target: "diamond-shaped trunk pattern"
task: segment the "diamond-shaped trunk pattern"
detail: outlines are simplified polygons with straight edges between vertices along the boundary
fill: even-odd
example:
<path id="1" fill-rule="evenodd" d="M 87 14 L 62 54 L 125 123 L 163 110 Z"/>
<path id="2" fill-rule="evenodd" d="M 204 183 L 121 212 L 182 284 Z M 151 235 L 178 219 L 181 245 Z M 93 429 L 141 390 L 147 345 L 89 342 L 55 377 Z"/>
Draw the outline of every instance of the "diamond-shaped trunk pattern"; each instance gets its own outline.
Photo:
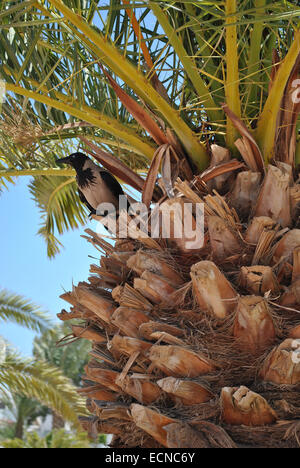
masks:
<path id="1" fill-rule="evenodd" d="M 91 266 L 92 277 L 62 297 L 71 304 L 71 311 L 59 314 L 60 320 L 71 320 L 74 337 L 91 340 L 93 347 L 90 361 L 86 368 L 80 393 L 86 396 L 91 416 L 82 420 L 83 427 L 93 434 L 97 431 L 113 434 L 113 447 L 231 447 L 244 446 L 267 447 L 298 447 L 300 424 L 300 235 L 297 206 L 293 201 L 293 194 L 300 191 L 286 163 L 269 167 L 264 178 L 259 173 L 241 169 L 217 178 L 206 185 L 197 177 L 191 182 L 176 180 L 174 197 L 167 203 L 204 202 L 205 221 L 204 247 L 197 250 L 186 249 L 186 239 L 117 238 L 113 246 L 89 229 L 87 239 L 103 254 L 99 264 Z"/>

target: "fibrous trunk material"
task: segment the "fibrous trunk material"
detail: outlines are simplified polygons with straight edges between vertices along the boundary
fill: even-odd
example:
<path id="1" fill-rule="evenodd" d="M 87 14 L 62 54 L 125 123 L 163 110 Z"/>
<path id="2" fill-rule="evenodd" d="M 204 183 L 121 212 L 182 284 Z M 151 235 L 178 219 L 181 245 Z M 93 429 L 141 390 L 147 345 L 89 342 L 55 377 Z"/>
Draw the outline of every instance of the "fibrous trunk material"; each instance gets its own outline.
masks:
<path id="1" fill-rule="evenodd" d="M 201 248 L 190 250 L 186 248 L 186 239 L 176 239 L 172 228 L 169 238 L 152 239 L 148 237 L 116 239 L 113 246 L 88 229 L 86 238 L 100 251 L 101 257 L 98 264 L 91 265 L 91 277 L 62 296 L 72 307 L 58 315 L 63 321 L 71 320 L 74 339 L 89 339 L 93 346 L 90 360 L 82 377 L 83 385 L 79 392 L 86 396 L 91 416 L 82 419 L 82 426 L 92 434 L 96 431 L 113 434 L 113 447 L 165 447 L 174 448 L 197 447 L 298 447 L 300 436 L 300 238 L 294 194 L 299 192 L 299 187 L 287 165 L 282 163 L 268 168 L 266 175 L 246 169 L 234 174 L 229 173 L 206 185 L 199 175 L 189 182 L 178 180 L 174 186 L 174 196 L 167 205 L 204 203 L 204 242 Z M 214 165 L 228 160 L 228 152 L 214 148 Z"/>

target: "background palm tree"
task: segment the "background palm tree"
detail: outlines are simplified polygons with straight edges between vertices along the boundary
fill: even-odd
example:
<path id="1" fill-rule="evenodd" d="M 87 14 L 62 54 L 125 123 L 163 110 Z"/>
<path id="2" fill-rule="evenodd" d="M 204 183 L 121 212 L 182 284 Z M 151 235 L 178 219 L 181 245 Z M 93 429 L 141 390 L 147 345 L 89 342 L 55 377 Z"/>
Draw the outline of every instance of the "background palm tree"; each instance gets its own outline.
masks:
<path id="1" fill-rule="evenodd" d="M 1 444 L 4 448 L 31 448 L 29 449 L 38 448 L 51 449 L 68 448 L 92 448 L 91 442 L 87 437 L 85 433 L 81 433 L 77 432 L 72 434 L 67 432 L 64 429 L 53 431 L 44 437 L 39 436 L 36 432 L 26 433 L 25 441 L 17 438 L 9 440 L 2 441 Z"/>
<path id="2" fill-rule="evenodd" d="M 41 309 L 41 308 L 27 299 L 17 294 L 9 292 L 5 290 L 0 290 L 0 321 L 14 323 L 37 332 L 45 332 L 46 330 L 50 331 L 52 323 L 48 316 Z"/>
<path id="3" fill-rule="evenodd" d="M 2 338 L 0 357 L 0 393 L 5 400 L 11 400 L 11 394 L 18 395 L 16 398 L 18 414 L 17 419 L 17 436 L 21 435 L 25 424 L 32 412 L 37 410 L 37 406 L 32 399 L 53 410 L 67 421 L 78 427 L 78 415 L 85 412 L 83 400 L 78 395 L 75 386 L 59 367 L 52 365 L 44 359 L 25 359 L 8 347 Z M 45 313 L 36 305 L 19 295 L 5 291 L 0 291 L 0 321 L 11 321 L 32 330 L 46 333 L 51 336 L 51 322 Z M 41 413 L 45 412 L 40 409 Z"/>
<path id="4" fill-rule="evenodd" d="M 69 328 L 65 325 L 57 325 L 50 328 L 44 328 L 42 335 L 34 337 L 33 350 L 33 355 L 36 360 L 48 362 L 49 364 L 61 369 L 65 377 L 69 378 L 76 388 L 81 385 L 81 377 L 88 360 L 88 354 L 91 349 L 91 344 L 82 340 L 77 341 L 67 346 L 58 347 L 56 343 L 69 333 Z M 23 433 L 25 428 L 35 421 L 37 417 L 46 417 L 50 410 L 37 401 L 19 394 L 14 393 L 5 398 L 2 398 L 2 402 L 6 408 L 14 418 L 15 422 L 14 427 L 15 427 L 14 438 L 23 439 Z M 55 429 L 65 426 L 65 420 L 54 410 L 52 411 L 53 417 L 52 425 Z"/>
<path id="5" fill-rule="evenodd" d="M 69 327 L 65 324 L 59 324 L 49 330 L 47 330 L 39 336 L 35 336 L 33 344 L 33 356 L 39 360 L 44 360 L 60 368 L 67 377 L 79 388 L 81 381 L 81 377 L 88 359 L 88 354 L 91 350 L 91 344 L 82 340 L 77 340 L 67 346 L 57 346 L 57 343 L 70 333 Z"/>
<path id="6" fill-rule="evenodd" d="M 58 346 L 57 343 L 70 333 L 68 325 L 58 325 L 50 330 L 46 330 L 41 336 L 35 337 L 33 345 L 33 355 L 36 359 L 45 361 L 52 365 L 61 369 L 64 375 L 70 379 L 76 387 L 81 387 L 81 377 L 84 371 L 84 367 L 88 361 L 88 354 L 91 350 L 91 346 L 89 342 L 82 340 L 77 340 L 67 346 Z M 64 427 L 64 421 L 62 417 L 54 411 L 52 424 L 53 428 L 57 428 Z"/>
<path id="7" fill-rule="evenodd" d="M 19 394 L 10 394 L 9 397 L 5 397 L 1 398 L 3 404 L 5 409 L 9 411 L 9 415 L 14 418 L 14 431 L 9 438 L 13 439 L 14 438 L 23 439 L 24 431 L 25 428 L 30 426 L 39 417 L 45 417 L 49 411 L 46 407 L 44 407 L 37 401 L 23 396 Z M 5 440 L 9 437 L 4 437 Z M 1 438 L 3 440 L 3 434 Z"/>

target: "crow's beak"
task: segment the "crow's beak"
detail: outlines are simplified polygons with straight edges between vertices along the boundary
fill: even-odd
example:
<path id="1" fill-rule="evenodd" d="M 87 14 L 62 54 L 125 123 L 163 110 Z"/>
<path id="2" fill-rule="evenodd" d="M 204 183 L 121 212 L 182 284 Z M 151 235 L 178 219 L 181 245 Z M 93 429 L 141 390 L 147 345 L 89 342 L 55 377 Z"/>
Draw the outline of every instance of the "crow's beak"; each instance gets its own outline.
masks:
<path id="1" fill-rule="evenodd" d="M 68 155 L 68 157 L 60 159 L 59 159 L 55 162 L 58 162 L 56 163 L 60 165 L 65 164 L 72 164 L 72 161 L 70 157 Z"/>

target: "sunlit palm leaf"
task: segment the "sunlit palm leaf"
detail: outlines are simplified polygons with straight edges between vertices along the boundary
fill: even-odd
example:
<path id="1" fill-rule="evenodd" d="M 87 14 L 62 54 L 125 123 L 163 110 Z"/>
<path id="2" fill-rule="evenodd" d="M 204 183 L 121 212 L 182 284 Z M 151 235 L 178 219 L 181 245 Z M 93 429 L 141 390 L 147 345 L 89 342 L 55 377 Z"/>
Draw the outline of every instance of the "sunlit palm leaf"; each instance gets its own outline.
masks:
<path id="1" fill-rule="evenodd" d="M 75 388 L 72 384 L 69 379 L 64 376 L 61 370 L 43 361 L 24 360 L 16 356 L 9 355 L 6 360 L 0 364 L 0 391 L 6 392 L 7 391 L 20 394 L 37 400 L 60 415 L 65 420 L 71 422 L 74 426 L 79 427 L 78 419 L 78 415 L 85 413 L 84 404 L 82 400 L 78 395 Z"/>
<path id="2" fill-rule="evenodd" d="M 4 448 L 25 449 L 38 449 L 61 448 L 76 449 L 81 448 L 87 449 L 92 448 L 91 443 L 86 433 L 71 433 L 64 429 L 53 431 L 45 436 L 46 437 L 42 437 L 36 432 L 27 432 L 23 440 L 17 438 L 13 439 L 8 439 L 1 442 L 1 444 Z"/>
<path id="3" fill-rule="evenodd" d="M 42 311 L 40 307 L 30 301 L 22 296 L 4 290 L 0 290 L 0 321 L 14 323 L 38 332 L 44 332 L 49 329 L 51 322 L 48 316 Z"/>
<path id="4" fill-rule="evenodd" d="M 99 65 L 99 59 L 108 65 L 112 76 L 129 96 L 143 104 L 147 103 L 160 118 L 161 126 L 169 125 L 187 146 L 186 153 L 200 168 L 209 162 L 200 142 L 206 139 L 223 144 L 226 138 L 232 147 L 235 130 L 229 142 L 231 123 L 220 108 L 226 99 L 229 105 L 248 127 L 254 129 L 266 102 L 271 109 L 273 97 L 268 99 L 268 84 L 272 66 L 272 51 L 277 48 L 280 58 L 284 58 L 292 45 L 300 11 L 297 2 L 280 0 L 276 2 L 257 0 L 216 2 L 210 1 L 187 2 L 107 0 L 98 4 L 92 0 L 51 0 L 51 9 L 48 2 L 20 1 L 17 5 L 3 4 L 0 14 L 0 76 L 16 93 L 8 93 L 9 101 L 3 104 L 4 118 L 17 108 L 27 125 L 40 129 L 40 134 L 34 140 L 33 146 L 24 150 L 20 142 L 5 138 L 0 146 L 0 188 L 13 181 L 11 171 L 29 171 L 55 167 L 55 159 L 49 158 L 43 147 L 50 144 L 59 151 L 75 145 L 79 136 L 86 136 L 100 144 L 105 151 L 109 150 L 134 170 L 149 168 L 149 160 L 157 148 L 143 127 L 136 122 L 108 85 Z M 78 213 L 78 204 L 63 220 L 61 208 L 66 205 L 61 200 L 56 206 L 56 211 L 45 217 L 41 232 L 48 241 L 50 256 L 59 250 L 54 227 L 55 222 L 59 233 L 71 227 L 70 217 L 75 216 L 74 226 L 81 224 L 82 213 Z M 270 157 L 270 142 L 274 136 L 274 124 L 270 131 L 267 118 L 260 120 L 258 138 L 266 160 Z M 85 119 L 91 123 L 92 127 L 67 129 L 66 124 Z M 153 76 L 161 82 L 168 94 L 167 100 L 161 97 Z M 130 20 L 130 10 L 134 13 L 137 23 Z M 233 29 L 237 36 L 228 40 Z M 66 130 L 50 132 L 59 126 Z M 48 199 L 53 191 L 47 186 Z M 281 99 L 277 95 L 276 110 Z M 57 179 L 49 170 L 48 175 Z"/>
<path id="5" fill-rule="evenodd" d="M 79 198 L 76 184 L 74 178 L 56 177 L 40 177 L 34 179 L 29 186 L 30 191 L 41 212 L 42 225 L 38 233 L 43 236 L 47 244 L 47 251 L 50 258 L 55 256 L 58 252 L 61 244 L 55 236 L 56 228 L 59 234 L 63 234 L 67 229 L 75 229 L 82 225 L 84 225 L 87 219 L 87 213 Z"/>
<path id="6" fill-rule="evenodd" d="M 57 343 L 66 336 L 70 334 L 70 328 L 67 324 L 54 327 L 51 331 L 47 331 L 40 336 L 35 337 L 33 345 L 33 356 L 38 360 L 44 360 L 62 369 L 65 375 L 71 379 L 75 384 L 79 386 L 81 381 L 81 376 L 83 373 L 83 369 L 87 362 L 88 358 L 88 354 L 91 350 L 91 344 L 85 340 L 80 339 L 66 346 L 57 346 Z"/>

